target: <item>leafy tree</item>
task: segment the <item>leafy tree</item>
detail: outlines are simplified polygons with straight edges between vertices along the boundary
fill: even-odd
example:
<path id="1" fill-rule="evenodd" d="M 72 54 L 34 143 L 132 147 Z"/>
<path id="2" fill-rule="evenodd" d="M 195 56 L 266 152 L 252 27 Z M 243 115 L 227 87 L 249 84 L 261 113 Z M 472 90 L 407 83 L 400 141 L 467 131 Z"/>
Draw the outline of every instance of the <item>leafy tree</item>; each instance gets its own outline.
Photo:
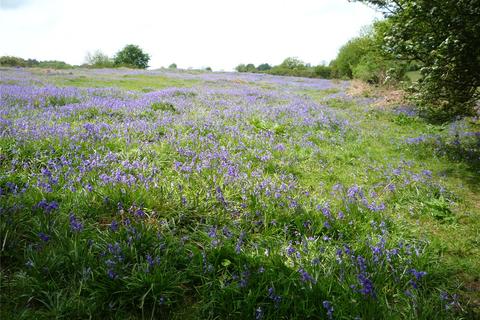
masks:
<path id="1" fill-rule="evenodd" d="M 415 97 L 424 111 L 440 120 L 447 120 L 459 115 L 475 115 L 475 105 L 479 98 L 480 74 L 480 0 L 357 0 L 374 6 L 382 11 L 391 23 L 391 27 L 387 29 L 384 37 L 385 43 L 384 49 L 399 58 L 408 61 L 414 61 L 423 65 L 421 69 L 422 78 L 414 89 Z"/>
<path id="2" fill-rule="evenodd" d="M 264 64 L 260 64 L 256 69 L 259 71 L 266 71 L 271 69 L 272 67 L 267 63 L 262 63 Z"/>
<path id="3" fill-rule="evenodd" d="M 177 65 L 175 63 L 171 63 L 173 64 L 170 64 L 168 68 L 171 69 L 177 69 Z"/>
<path id="4" fill-rule="evenodd" d="M 26 61 L 23 58 L 11 56 L 4 56 L 0 57 L 0 64 L 1 66 L 18 67 L 26 67 L 27 65 Z"/>
<path id="5" fill-rule="evenodd" d="M 248 63 L 250 64 L 244 65 L 246 64 L 241 64 L 236 67 L 235 70 L 239 72 L 256 72 L 257 70 L 254 64 Z"/>
<path id="6" fill-rule="evenodd" d="M 27 67 L 34 67 L 39 65 L 39 61 L 38 61 L 35 59 L 27 59 L 26 62 Z"/>
<path id="7" fill-rule="evenodd" d="M 364 55 L 371 51 L 373 46 L 374 46 L 374 42 L 372 38 L 367 36 L 353 38 L 340 48 L 339 52 L 335 60 L 331 62 L 331 67 L 333 68 L 335 76 L 339 78 L 353 78 L 353 70 L 360 61 Z"/>
<path id="8" fill-rule="evenodd" d="M 280 68 L 281 67 L 289 69 L 304 69 L 305 67 L 305 66 L 304 62 L 295 57 L 288 57 L 280 64 Z"/>
<path id="9" fill-rule="evenodd" d="M 145 69 L 148 67 L 148 63 L 151 57 L 146 53 L 144 53 L 140 47 L 136 45 L 131 44 L 126 46 L 115 55 L 114 61 L 115 65 L 120 66 L 124 66 L 136 68 Z"/>
<path id="10" fill-rule="evenodd" d="M 244 64 L 240 64 L 236 66 L 235 69 L 238 72 L 247 72 L 245 71 L 246 69 L 246 65 Z"/>
<path id="11" fill-rule="evenodd" d="M 97 50 L 93 53 L 88 52 L 85 58 L 85 63 L 90 66 L 96 68 L 110 68 L 114 66 L 114 61 L 110 58 L 100 50 Z"/>
<path id="12" fill-rule="evenodd" d="M 248 63 L 250 64 L 247 64 L 245 68 L 247 70 L 244 72 L 255 72 L 256 70 L 256 68 L 254 64 Z"/>

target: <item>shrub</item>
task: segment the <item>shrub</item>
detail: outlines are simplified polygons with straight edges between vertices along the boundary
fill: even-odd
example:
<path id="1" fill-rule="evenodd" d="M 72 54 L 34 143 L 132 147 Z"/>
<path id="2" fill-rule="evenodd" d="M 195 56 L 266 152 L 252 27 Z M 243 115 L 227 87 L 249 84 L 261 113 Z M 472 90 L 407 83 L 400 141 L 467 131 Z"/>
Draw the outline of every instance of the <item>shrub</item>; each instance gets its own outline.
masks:
<path id="1" fill-rule="evenodd" d="M 451 120 L 457 116 L 474 115 L 476 102 L 480 96 L 480 31 L 480 0 L 395 0 L 358 0 L 374 5 L 383 11 L 389 24 L 385 31 L 385 50 L 398 58 L 413 62 L 420 62 L 422 66 L 421 72 L 422 78 L 413 89 L 413 97 L 426 114 L 440 121 Z"/>
<path id="2" fill-rule="evenodd" d="M 332 74 L 332 68 L 328 66 L 322 65 L 317 65 L 319 66 L 315 66 L 314 69 L 315 76 L 322 78 L 327 79 L 331 78 Z"/>
<path id="3" fill-rule="evenodd" d="M 264 64 L 260 64 L 256 69 L 259 71 L 267 71 L 271 69 L 272 67 L 267 63 L 262 63 Z"/>
<path id="4" fill-rule="evenodd" d="M 136 45 L 131 44 L 126 46 L 115 55 L 114 62 L 116 66 L 124 66 L 134 68 L 146 69 L 148 67 L 148 63 L 151 57 L 146 53 L 144 53 L 140 47 Z"/>
<path id="5" fill-rule="evenodd" d="M 10 56 L 3 56 L 1 57 L 0 58 L 0 64 L 1 66 L 18 67 L 26 67 L 27 65 L 26 61 L 23 59 L 18 57 Z"/>
<path id="6" fill-rule="evenodd" d="M 114 67 L 114 63 L 113 60 L 99 50 L 97 50 L 93 53 L 88 52 L 85 59 L 85 63 L 90 67 L 99 68 L 110 68 Z"/>

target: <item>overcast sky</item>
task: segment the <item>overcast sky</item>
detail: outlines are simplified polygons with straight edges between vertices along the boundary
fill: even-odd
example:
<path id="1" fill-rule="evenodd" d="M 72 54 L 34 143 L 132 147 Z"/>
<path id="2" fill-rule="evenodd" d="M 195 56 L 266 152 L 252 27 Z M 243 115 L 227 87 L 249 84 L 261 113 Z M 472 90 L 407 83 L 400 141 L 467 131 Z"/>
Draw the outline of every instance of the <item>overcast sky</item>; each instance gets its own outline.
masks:
<path id="1" fill-rule="evenodd" d="M 262 63 L 279 64 L 285 57 L 294 56 L 308 63 L 316 64 L 333 59 L 341 45 L 358 34 L 361 27 L 369 24 L 381 16 L 373 10 L 359 3 L 350 3 L 346 0 L 241 0 L 156 0 L 0 0 L 0 55 L 12 55 L 40 60 L 62 60 L 71 64 L 83 64 L 87 52 L 98 49 L 111 56 L 128 43 L 137 44 L 151 56 L 150 66 L 155 68 L 175 62 L 181 68 L 210 66 L 215 70 L 231 70 L 240 63 Z"/>

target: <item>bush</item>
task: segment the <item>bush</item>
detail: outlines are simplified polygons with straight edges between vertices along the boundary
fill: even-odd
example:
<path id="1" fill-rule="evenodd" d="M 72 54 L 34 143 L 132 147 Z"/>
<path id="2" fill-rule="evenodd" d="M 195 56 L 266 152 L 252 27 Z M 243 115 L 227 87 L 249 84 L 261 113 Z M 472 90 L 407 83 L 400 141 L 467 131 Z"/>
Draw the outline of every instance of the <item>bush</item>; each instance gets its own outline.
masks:
<path id="1" fill-rule="evenodd" d="M 476 102 L 480 97 L 480 32 L 480 0 L 467 0 L 463 1 L 453 0 L 359 0 L 373 5 L 383 10 L 388 22 L 388 28 L 385 28 L 385 38 L 384 48 L 396 57 L 411 62 L 419 62 L 422 67 L 421 71 L 422 77 L 413 89 L 414 93 L 413 97 L 426 114 L 442 121 L 453 119 L 457 116 L 474 115 Z"/>
<path id="2" fill-rule="evenodd" d="M 236 67 L 236 71 L 241 72 L 255 72 L 258 70 L 255 67 L 255 65 L 250 63 L 251 64 L 244 65 L 246 64 L 241 64 Z"/>
<path id="3" fill-rule="evenodd" d="M 3 56 L 1 57 L 0 58 L 0 64 L 1 66 L 16 67 L 26 67 L 27 65 L 26 61 L 23 59 L 18 57 L 10 56 Z"/>
<path id="4" fill-rule="evenodd" d="M 50 60 L 48 61 L 43 61 L 39 62 L 38 67 L 42 68 L 61 69 L 68 69 L 73 68 L 73 66 L 63 61 L 54 60 Z"/>
<path id="5" fill-rule="evenodd" d="M 140 47 L 136 45 L 131 44 L 126 46 L 115 55 L 114 62 L 115 66 L 124 66 L 134 68 L 146 69 L 148 67 L 148 63 L 151 57 L 146 53 L 144 53 Z"/>
<path id="6" fill-rule="evenodd" d="M 177 69 L 177 65 L 175 63 L 171 63 L 173 64 L 170 64 L 168 68 L 171 69 Z"/>
<path id="7" fill-rule="evenodd" d="M 113 60 L 99 50 L 96 50 L 93 54 L 88 52 L 85 59 L 85 63 L 90 67 L 97 68 L 110 68 L 114 67 L 114 63 Z"/>
<path id="8" fill-rule="evenodd" d="M 314 67 L 314 71 L 315 75 L 316 76 L 320 78 L 329 79 L 332 77 L 332 68 L 328 66 L 323 65 L 319 65 Z"/>
<path id="9" fill-rule="evenodd" d="M 272 67 L 267 63 L 262 63 L 264 64 L 260 64 L 256 69 L 259 71 L 267 71 L 271 69 Z"/>

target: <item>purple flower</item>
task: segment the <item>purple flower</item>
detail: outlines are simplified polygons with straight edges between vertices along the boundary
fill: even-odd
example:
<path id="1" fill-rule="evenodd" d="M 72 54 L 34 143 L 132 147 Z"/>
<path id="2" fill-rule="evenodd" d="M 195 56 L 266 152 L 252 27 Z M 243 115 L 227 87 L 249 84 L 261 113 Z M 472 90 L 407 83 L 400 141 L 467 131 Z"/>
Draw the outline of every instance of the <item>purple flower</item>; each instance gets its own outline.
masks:
<path id="1" fill-rule="evenodd" d="M 361 293 L 365 296 L 368 296 L 375 297 L 374 289 L 372 281 L 366 277 L 365 273 L 360 273 L 357 277 L 361 287 L 362 288 L 358 291 Z"/>
<path id="2" fill-rule="evenodd" d="M 323 302 L 323 306 L 326 310 L 327 312 L 327 316 L 329 319 L 333 319 L 333 313 L 334 309 L 330 302 L 326 300 L 324 301 Z"/>
<path id="3" fill-rule="evenodd" d="M 268 296 L 275 304 L 275 306 L 277 309 L 282 299 L 282 297 L 278 295 L 275 294 L 275 291 L 273 287 L 270 287 L 268 290 Z"/>
<path id="4" fill-rule="evenodd" d="M 246 234 L 243 230 L 240 235 L 236 245 L 235 251 L 238 255 L 241 251 L 241 246 L 243 245 L 244 239 L 246 235 Z"/>
<path id="5" fill-rule="evenodd" d="M 39 238 L 44 242 L 48 242 L 51 238 L 50 236 L 42 232 L 38 233 Z"/>
<path id="6" fill-rule="evenodd" d="M 411 269 L 409 272 L 417 279 L 415 280 L 419 280 L 425 276 L 426 276 L 427 272 L 423 271 L 418 271 L 414 269 Z"/>
<path id="7" fill-rule="evenodd" d="M 117 273 L 113 270 L 112 269 L 108 269 L 107 274 L 110 279 L 112 279 L 112 280 L 117 278 L 118 277 Z"/>
<path id="8" fill-rule="evenodd" d="M 302 268 L 301 267 L 298 271 L 300 274 L 302 282 L 310 282 L 314 284 L 316 283 L 316 280 L 306 271 Z"/>
<path id="9" fill-rule="evenodd" d="M 293 247 L 291 243 L 290 242 L 289 246 L 288 246 L 286 251 L 288 256 L 290 256 L 296 252 L 296 249 Z"/>
<path id="10" fill-rule="evenodd" d="M 44 212 L 48 214 L 55 210 L 59 208 L 59 206 L 57 202 L 55 201 L 48 202 L 44 199 L 40 201 L 36 206 L 37 207 L 44 210 Z"/>
<path id="11" fill-rule="evenodd" d="M 71 230 L 75 232 L 79 232 L 83 230 L 83 225 L 79 219 L 74 216 L 76 215 L 70 214 L 70 226 Z"/>
<path id="12" fill-rule="evenodd" d="M 117 221 L 116 220 L 112 220 L 111 224 L 110 225 L 110 230 L 114 232 L 116 232 L 117 231 L 119 226 Z"/>
<path id="13" fill-rule="evenodd" d="M 232 234 L 230 230 L 225 226 L 226 227 L 223 227 L 222 231 L 224 236 L 228 238 L 231 238 L 232 236 Z"/>
<path id="14" fill-rule="evenodd" d="M 208 233 L 208 236 L 211 238 L 216 238 L 217 234 L 217 228 L 215 227 L 211 227 Z"/>

